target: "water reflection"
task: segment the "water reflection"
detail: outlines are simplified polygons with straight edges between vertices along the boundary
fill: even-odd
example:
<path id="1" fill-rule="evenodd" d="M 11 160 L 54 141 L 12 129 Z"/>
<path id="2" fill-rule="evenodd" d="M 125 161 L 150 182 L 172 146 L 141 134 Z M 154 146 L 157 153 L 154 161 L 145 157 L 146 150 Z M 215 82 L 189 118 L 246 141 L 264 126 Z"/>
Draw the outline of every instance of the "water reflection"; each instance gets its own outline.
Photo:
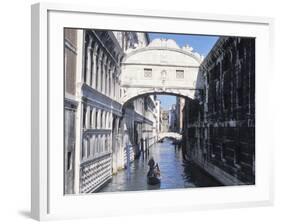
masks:
<path id="1" fill-rule="evenodd" d="M 118 172 L 118 174 L 113 176 L 112 180 L 103 188 L 99 191 L 102 192 L 127 191 L 149 190 L 160 189 L 169 189 L 182 188 L 197 187 L 220 186 L 220 183 L 215 180 L 193 164 L 187 161 L 183 161 L 181 149 L 174 145 L 173 145 L 171 141 L 167 140 L 162 143 L 158 143 L 151 147 L 150 151 L 148 156 L 142 155 L 139 159 L 134 161 L 131 165 L 129 170 L 130 172 L 129 176 L 127 170 L 125 170 Z M 161 172 L 161 183 L 158 185 L 148 185 L 146 176 L 148 169 L 148 161 L 152 156 L 157 164 L 158 162 Z"/>

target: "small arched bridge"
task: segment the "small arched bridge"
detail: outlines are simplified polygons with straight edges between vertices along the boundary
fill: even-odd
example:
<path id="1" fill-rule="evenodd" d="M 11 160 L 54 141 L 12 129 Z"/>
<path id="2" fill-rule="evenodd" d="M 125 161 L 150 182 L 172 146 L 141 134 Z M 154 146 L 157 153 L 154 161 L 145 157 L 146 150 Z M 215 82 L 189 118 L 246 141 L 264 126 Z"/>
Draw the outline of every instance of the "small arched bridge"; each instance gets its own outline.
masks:
<path id="1" fill-rule="evenodd" d="M 178 141 L 181 141 L 182 139 L 182 135 L 176 132 L 163 132 L 159 133 L 158 137 L 159 141 L 164 139 L 165 138 L 172 138 Z"/>

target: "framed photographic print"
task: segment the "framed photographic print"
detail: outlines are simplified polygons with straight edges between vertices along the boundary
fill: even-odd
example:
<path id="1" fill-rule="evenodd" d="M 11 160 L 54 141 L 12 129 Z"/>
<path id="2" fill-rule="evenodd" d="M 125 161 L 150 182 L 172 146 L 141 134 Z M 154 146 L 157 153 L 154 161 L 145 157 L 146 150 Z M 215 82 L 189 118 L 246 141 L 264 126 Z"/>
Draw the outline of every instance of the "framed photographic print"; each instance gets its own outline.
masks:
<path id="1" fill-rule="evenodd" d="M 272 182 L 272 151 L 270 135 L 266 130 L 269 124 L 270 110 L 267 106 L 266 88 L 270 88 L 272 36 L 273 19 L 178 12 L 109 10 L 79 6 L 42 3 L 32 5 L 32 200 L 32 217 L 41 220 L 61 218 L 93 217 L 125 214 L 148 213 L 194 209 L 266 205 L 271 204 L 273 199 Z"/>

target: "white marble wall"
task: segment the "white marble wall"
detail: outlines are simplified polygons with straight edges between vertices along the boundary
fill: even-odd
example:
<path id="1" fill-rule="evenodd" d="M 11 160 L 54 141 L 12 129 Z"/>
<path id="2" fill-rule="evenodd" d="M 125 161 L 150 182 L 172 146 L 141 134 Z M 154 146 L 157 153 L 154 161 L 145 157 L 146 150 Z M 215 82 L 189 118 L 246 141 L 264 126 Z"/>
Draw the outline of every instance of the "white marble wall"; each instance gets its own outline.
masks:
<path id="1" fill-rule="evenodd" d="M 199 67 L 202 61 L 202 57 L 191 49 L 186 47 L 180 48 L 176 43 L 171 40 L 165 40 L 155 39 L 146 47 L 141 48 L 131 52 L 126 56 L 123 62 L 122 71 L 121 86 L 128 89 L 122 100 L 125 102 L 131 98 L 141 94 L 157 92 L 177 94 L 189 97 L 193 99 L 195 94 L 194 89 L 199 89 L 203 88 L 203 83 L 199 73 L 198 75 Z"/>

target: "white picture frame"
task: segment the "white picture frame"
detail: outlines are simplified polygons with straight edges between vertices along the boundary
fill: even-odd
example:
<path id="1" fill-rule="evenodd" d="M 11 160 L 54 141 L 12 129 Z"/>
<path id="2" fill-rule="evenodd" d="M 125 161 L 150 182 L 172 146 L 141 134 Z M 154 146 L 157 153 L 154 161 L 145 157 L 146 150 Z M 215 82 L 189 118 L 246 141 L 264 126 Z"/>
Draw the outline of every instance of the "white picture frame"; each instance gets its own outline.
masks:
<path id="1" fill-rule="evenodd" d="M 273 45 L 273 19 L 268 18 L 208 14 L 184 12 L 149 11 L 137 10 L 129 11 L 118 9 L 100 9 L 90 6 L 68 5 L 44 3 L 32 4 L 32 147 L 31 151 L 32 157 L 31 211 L 32 217 L 38 220 L 45 220 L 67 218 L 93 217 L 119 215 L 175 211 L 183 211 L 197 209 L 232 207 L 242 207 L 266 205 L 271 205 L 273 201 L 273 151 L 270 135 L 267 130 L 270 124 L 270 108 L 266 107 L 268 96 L 265 90 L 270 88 L 271 60 Z M 218 35 L 251 36 L 256 38 L 257 42 L 256 49 L 256 147 L 256 184 L 252 186 L 241 186 L 187 189 L 183 190 L 169 190 L 153 192 L 133 192 L 70 196 L 63 196 L 63 140 L 61 131 L 63 124 L 63 77 L 62 68 L 63 40 L 62 35 L 64 27 L 91 28 L 184 33 Z"/>

